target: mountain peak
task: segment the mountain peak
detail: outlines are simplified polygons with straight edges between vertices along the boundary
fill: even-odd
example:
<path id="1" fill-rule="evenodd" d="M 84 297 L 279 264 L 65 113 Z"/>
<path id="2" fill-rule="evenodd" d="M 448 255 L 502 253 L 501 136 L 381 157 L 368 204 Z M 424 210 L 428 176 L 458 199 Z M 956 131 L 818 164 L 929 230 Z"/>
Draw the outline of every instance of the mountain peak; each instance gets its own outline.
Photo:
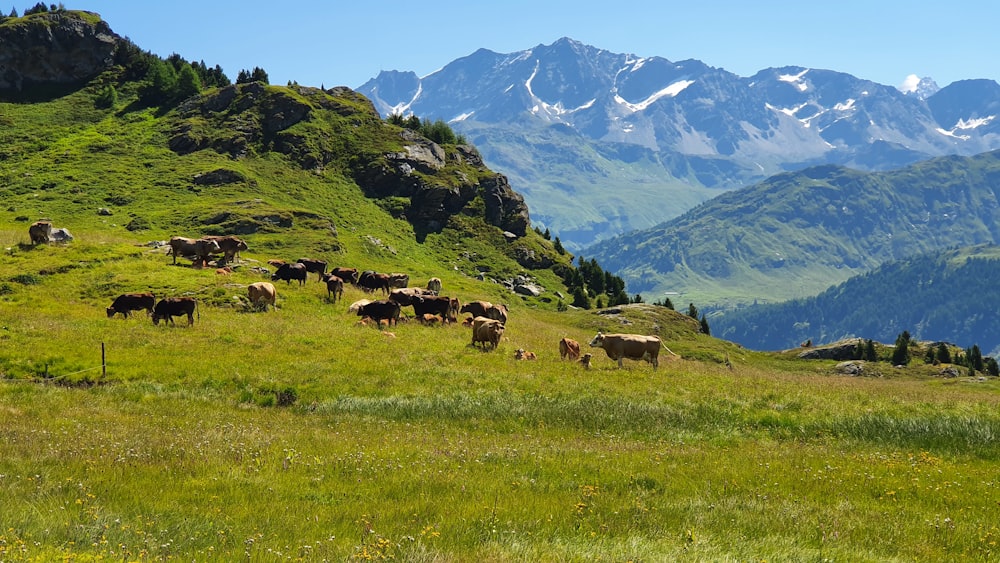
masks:
<path id="1" fill-rule="evenodd" d="M 908 95 L 914 96 L 919 99 L 924 100 L 931 96 L 941 89 L 932 78 L 928 77 L 921 78 L 914 74 L 910 74 L 897 89 Z"/>

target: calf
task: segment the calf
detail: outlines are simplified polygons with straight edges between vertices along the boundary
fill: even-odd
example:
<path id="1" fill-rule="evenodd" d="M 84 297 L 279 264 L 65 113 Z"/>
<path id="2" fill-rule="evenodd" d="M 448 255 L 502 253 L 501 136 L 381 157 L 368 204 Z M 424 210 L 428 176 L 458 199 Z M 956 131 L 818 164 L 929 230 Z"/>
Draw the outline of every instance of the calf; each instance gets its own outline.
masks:
<path id="1" fill-rule="evenodd" d="M 148 314 L 152 314 L 156 297 L 151 293 L 130 293 L 118 296 L 106 310 L 108 318 L 112 318 L 115 314 L 120 313 L 126 318 L 130 317 L 132 311 L 141 310 L 146 310 Z"/>
<path id="2" fill-rule="evenodd" d="M 197 308 L 197 301 L 191 297 L 178 297 L 176 298 L 165 298 L 159 301 L 154 307 L 152 318 L 154 325 L 157 325 L 162 318 L 168 321 L 171 325 L 175 325 L 173 318 L 175 316 L 187 315 L 189 327 L 194 324 L 194 313 Z"/>
<path id="3" fill-rule="evenodd" d="M 515 360 L 536 360 L 537 358 L 536 354 L 530 351 L 526 351 L 522 347 L 515 351 Z"/>
<path id="4" fill-rule="evenodd" d="M 323 280 L 326 284 L 328 292 L 328 299 L 335 303 L 340 299 L 342 299 L 344 282 L 342 279 L 332 274 L 323 274 Z"/>
<path id="5" fill-rule="evenodd" d="M 276 290 L 273 284 L 266 282 L 256 282 L 248 285 L 248 296 L 252 306 L 257 309 L 263 308 L 264 311 L 267 311 L 269 305 L 276 310 Z"/>
<path id="6" fill-rule="evenodd" d="M 589 370 L 591 365 L 592 353 L 585 353 L 578 361 L 584 368 Z"/>

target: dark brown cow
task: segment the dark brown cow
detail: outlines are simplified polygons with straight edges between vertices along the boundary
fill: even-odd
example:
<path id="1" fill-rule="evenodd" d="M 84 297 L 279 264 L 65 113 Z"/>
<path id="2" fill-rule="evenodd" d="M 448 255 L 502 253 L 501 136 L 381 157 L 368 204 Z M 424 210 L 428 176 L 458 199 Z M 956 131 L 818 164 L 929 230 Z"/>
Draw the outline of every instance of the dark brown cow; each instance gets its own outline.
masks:
<path id="1" fill-rule="evenodd" d="M 655 370 L 658 365 L 658 356 L 661 345 L 660 339 L 656 336 L 648 336 L 633 334 L 604 334 L 600 332 L 590 341 L 590 346 L 603 348 L 610 359 L 617 360 L 619 367 L 623 367 L 623 359 L 642 360 L 649 361 Z"/>
<path id="2" fill-rule="evenodd" d="M 505 305 L 495 305 L 487 301 L 480 300 L 469 302 L 461 307 L 460 313 L 467 313 L 471 314 L 475 317 L 482 316 L 500 321 L 502 324 L 506 324 L 508 317 L 508 312 Z"/>
<path id="3" fill-rule="evenodd" d="M 572 339 L 566 338 L 562 338 L 559 343 L 560 358 L 564 360 L 568 358 L 571 360 L 576 360 L 580 355 L 580 346 L 578 342 Z"/>
<path id="4" fill-rule="evenodd" d="M 120 313 L 126 318 L 130 317 L 132 311 L 142 310 L 146 310 L 148 314 L 152 314 L 155 302 L 155 296 L 151 293 L 129 293 L 118 296 L 106 310 L 108 318 L 112 318 L 115 314 Z"/>
<path id="5" fill-rule="evenodd" d="M 323 276 L 326 274 L 327 262 L 321 260 L 317 260 L 306 258 L 300 258 L 296 262 L 305 265 L 307 272 L 312 273 L 317 273 L 318 277 L 318 281 L 323 281 Z"/>
<path id="6" fill-rule="evenodd" d="M 472 345 L 475 347 L 478 341 L 483 343 L 482 350 L 492 349 L 496 349 L 502 337 L 505 328 L 503 324 L 496 320 L 480 316 L 473 319 L 472 334 Z"/>
<path id="7" fill-rule="evenodd" d="M 192 257 L 195 263 L 207 264 L 211 255 L 221 253 L 221 249 L 216 241 L 209 239 L 193 239 L 175 236 L 170 239 L 169 244 L 173 258 L 173 264 L 176 264 L 177 256 L 188 257 Z"/>
<path id="8" fill-rule="evenodd" d="M 342 299 L 344 287 L 344 281 L 340 278 L 331 274 L 322 275 L 328 290 L 328 299 L 335 303 L 340 299 Z"/>
<path id="9" fill-rule="evenodd" d="M 456 322 L 456 317 L 454 308 L 457 301 L 444 296 L 414 296 L 412 302 L 415 316 L 419 318 L 425 314 L 438 315 L 446 322 Z"/>
<path id="10" fill-rule="evenodd" d="M 266 282 L 256 282 L 248 285 L 248 296 L 252 306 L 257 309 L 262 309 L 267 312 L 269 305 L 276 310 L 276 290 L 273 284 Z"/>
<path id="11" fill-rule="evenodd" d="M 345 283 L 349 283 L 353 285 L 357 284 L 359 278 L 359 274 L 356 268 L 335 267 L 330 272 L 331 274 L 336 276 L 343 280 Z"/>
<path id="12" fill-rule="evenodd" d="M 175 298 L 163 298 L 154 306 L 152 318 L 154 325 L 157 325 L 161 319 L 168 321 L 171 325 L 175 325 L 173 318 L 175 316 L 187 315 L 189 327 L 194 324 L 194 313 L 197 308 L 197 301 L 191 297 L 177 297 Z"/>
<path id="13" fill-rule="evenodd" d="M 361 306 L 358 310 L 357 315 L 361 317 L 369 317 L 375 322 L 376 326 L 380 324 L 382 320 L 387 320 L 390 325 L 397 324 L 400 314 L 400 307 L 397 303 L 387 300 L 382 300 L 372 302 Z"/>
<path id="14" fill-rule="evenodd" d="M 300 263 L 290 264 L 286 263 L 279 266 L 275 273 L 271 276 L 272 281 L 283 280 L 288 284 L 294 279 L 299 281 L 299 285 L 304 285 L 307 280 L 307 276 L 308 272 L 305 265 Z"/>
<path id="15" fill-rule="evenodd" d="M 357 285 L 363 290 L 370 293 L 381 290 L 384 295 L 388 296 L 390 288 L 388 275 L 379 273 L 366 271 L 362 273 L 358 281 Z"/>
<path id="16" fill-rule="evenodd" d="M 49 221 L 37 221 L 29 226 L 29 236 L 32 244 L 34 245 L 46 243 L 50 242 L 52 230 L 52 223 Z"/>
<path id="17" fill-rule="evenodd" d="M 412 305 L 413 301 L 415 297 L 434 297 L 436 294 L 420 288 L 398 288 L 390 290 L 389 299 L 398 303 L 403 307 Z"/>
<path id="18" fill-rule="evenodd" d="M 204 239 L 213 240 L 219 245 L 220 251 L 224 256 L 225 263 L 234 262 L 238 262 L 240 251 L 248 250 L 248 245 L 241 239 L 232 235 L 224 236 L 205 236 Z"/>

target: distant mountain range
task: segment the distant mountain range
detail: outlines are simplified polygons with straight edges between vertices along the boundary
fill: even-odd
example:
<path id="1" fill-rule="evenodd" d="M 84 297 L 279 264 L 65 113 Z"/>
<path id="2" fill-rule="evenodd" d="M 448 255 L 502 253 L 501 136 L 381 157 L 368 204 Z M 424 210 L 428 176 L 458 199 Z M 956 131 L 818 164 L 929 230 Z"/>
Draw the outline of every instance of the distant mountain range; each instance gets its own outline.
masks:
<path id="1" fill-rule="evenodd" d="M 971 155 L 1000 148 L 1000 85 L 991 80 L 963 80 L 938 89 L 931 79 L 923 79 L 906 92 L 836 71 L 795 67 L 769 68 L 745 78 L 696 60 L 673 62 L 663 58 L 614 53 L 564 38 L 553 43 L 506 55 L 482 49 L 421 78 L 411 72 L 383 72 L 357 89 L 371 99 L 382 115 L 412 113 L 424 119 L 447 121 L 479 148 L 489 166 L 509 176 L 512 186 L 526 196 L 534 224 L 553 230 L 568 249 L 579 251 L 609 237 L 662 223 L 727 190 L 748 186 L 775 174 L 828 163 L 869 171 L 889 170 L 941 155 Z"/>

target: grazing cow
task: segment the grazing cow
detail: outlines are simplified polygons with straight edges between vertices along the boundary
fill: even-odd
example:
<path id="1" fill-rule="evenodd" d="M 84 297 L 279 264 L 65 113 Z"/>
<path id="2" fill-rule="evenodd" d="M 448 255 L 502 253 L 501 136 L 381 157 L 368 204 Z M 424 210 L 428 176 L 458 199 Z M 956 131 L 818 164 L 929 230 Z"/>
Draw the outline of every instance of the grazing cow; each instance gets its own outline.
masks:
<path id="1" fill-rule="evenodd" d="M 73 235 L 65 228 L 56 228 L 51 231 L 50 236 L 50 241 L 57 242 L 66 242 L 74 240 Z"/>
<path id="2" fill-rule="evenodd" d="M 366 299 L 361 299 L 356 301 L 349 306 L 348 311 L 352 312 L 356 312 L 360 310 L 360 308 L 372 302 L 372 300 Z"/>
<path id="3" fill-rule="evenodd" d="M 304 264 L 299 263 L 291 264 L 287 263 L 280 265 L 271 278 L 272 281 L 283 280 L 288 284 L 294 279 L 299 281 L 300 286 L 306 283 L 308 273 Z"/>
<path id="4" fill-rule="evenodd" d="M 318 281 L 323 281 L 322 277 L 326 274 L 327 262 L 321 260 L 317 260 L 306 258 L 300 258 L 296 262 L 305 265 L 307 272 L 313 273 L 317 273 L 318 277 Z"/>
<path id="5" fill-rule="evenodd" d="M 349 283 L 353 285 L 357 284 L 359 277 L 358 270 L 354 268 L 335 267 L 330 272 L 331 274 L 336 276 L 343 280 L 345 283 Z"/>
<path id="6" fill-rule="evenodd" d="M 52 231 L 52 223 L 49 221 L 36 221 L 29 226 L 29 236 L 32 244 L 35 245 L 49 242 Z"/>
<path id="7" fill-rule="evenodd" d="M 390 288 L 388 275 L 374 272 L 367 271 L 362 273 L 356 284 L 363 290 L 370 293 L 381 290 L 384 295 L 388 296 Z"/>
<path id="8" fill-rule="evenodd" d="M 586 353 L 577 361 L 586 369 L 590 369 L 591 365 L 592 353 Z"/>
<path id="9" fill-rule="evenodd" d="M 413 299 L 416 297 L 432 297 L 436 295 L 424 289 L 406 287 L 408 288 L 397 288 L 390 290 L 389 299 L 399 303 L 401 307 L 409 306 L 412 305 Z"/>
<path id="10" fill-rule="evenodd" d="M 259 309 L 263 308 L 264 312 L 268 310 L 268 304 L 276 310 L 276 290 L 273 284 L 266 282 L 256 282 L 248 285 L 248 296 L 251 304 L 254 308 Z"/>
<path id="11" fill-rule="evenodd" d="M 224 254 L 224 262 L 238 262 L 240 251 L 248 250 L 247 244 L 241 239 L 232 235 L 224 236 L 207 236 L 202 238 L 216 241 L 220 249 L 219 253 Z"/>
<path id="12" fill-rule="evenodd" d="M 361 306 L 358 310 L 357 315 L 363 317 L 370 317 L 376 324 L 380 324 L 382 320 L 387 320 L 389 325 L 398 324 L 400 313 L 400 307 L 397 303 L 387 300 L 375 301 Z"/>
<path id="13" fill-rule="evenodd" d="M 655 370 L 658 365 L 658 356 L 661 345 L 660 339 L 656 336 L 648 336 L 633 334 L 604 334 L 600 332 L 590 341 L 590 346 L 603 348 L 610 359 L 617 360 L 619 367 L 623 367 L 623 359 L 642 360 L 649 361 Z"/>
<path id="14" fill-rule="evenodd" d="M 193 239 L 175 236 L 170 239 L 169 244 L 173 258 L 173 264 L 176 264 L 177 256 L 186 257 L 193 257 L 194 263 L 207 264 L 211 254 L 217 254 L 221 252 L 219 245 L 216 241 L 204 238 L 200 239 Z"/>
<path id="15" fill-rule="evenodd" d="M 129 293 L 118 296 L 106 310 L 108 318 L 112 318 L 115 314 L 120 313 L 126 318 L 130 317 L 132 311 L 142 310 L 146 310 L 148 314 L 152 314 L 156 297 L 151 293 Z"/>
<path id="16" fill-rule="evenodd" d="M 409 275 L 402 273 L 388 273 L 389 281 L 389 288 L 404 288 L 408 286 L 409 282 Z"/>
<path id="17" fill-rule="evenodd" d="M 526 351 L 522 347 L 515 351 L 515 360 L 536 360 L 537 358 L 536 354 L 530 351 Z"/>
<path id="18" fill-rule="evenodd" d="M 415 296 L 412 301 L 415 316 L 421 317 L 425 314 L 439 315 L 445 322 L 455 322 L 454 304 L 458 300 L 453 300 L 447 297 L 439 296 Z"/>
<path id="19" fill-rule="evenodd" d="M 469 302 L 461 307 L 460 313 L 469 313 L 475 317 L 482 316 L 500 321 L 502 324 L 506 324 L 508 316 L 508 312 L 505 305 L 495 305 L 489 302 L 480 300 Z"/>
<path id="20" fill-rule="evenodd" d="M 191 297 L 178 297 L 176 298 L 163 298 L 154 306 L 152 318 L 154 325 L 157 325 L 162 318 L 168 321 L 171 325 L 175 325 L 173 318 L 175 316 L 187 315 L 189 327 L 194 324 L 194 313 L 197 308 L 197 301 Z"/>
<path id="21" fill-rule="evenodd" d="M 559 343 L 559 348 L 560 358 L 564 360 L 568 357 L 571 360 L 576 360 L 580 355 L 580 346 L 578 342 L 572 339 L 566 338 L 562 338 Z"/>
<path id="22" fill-rule="evenodd" d="M 322 279 L 326 284 L 328 291 L 328 299 L 335 303 L 343 297 L 343 293 L 344 281 L 340 278 L 331 274 L 323 274 Z"/>
<path id="23" fill-rule="evenodd" d="M 500 341 L 504 331 L 504 325 L 496 320 L 480 316 L 475 318 L 473 322 L 472 333 L 472 345 L 475 347 L 478 341 L 483 343 L 482 350 L 492 349 L 496 349 Z"/>
<path id="24" fill-rule="evenodd" d="M 436 294 L 440 293 L 442 287 L 442 283 L 440 279 L 436 277 L 431 277 L 427 284 L 426 289 L 433 292 Z"/>

